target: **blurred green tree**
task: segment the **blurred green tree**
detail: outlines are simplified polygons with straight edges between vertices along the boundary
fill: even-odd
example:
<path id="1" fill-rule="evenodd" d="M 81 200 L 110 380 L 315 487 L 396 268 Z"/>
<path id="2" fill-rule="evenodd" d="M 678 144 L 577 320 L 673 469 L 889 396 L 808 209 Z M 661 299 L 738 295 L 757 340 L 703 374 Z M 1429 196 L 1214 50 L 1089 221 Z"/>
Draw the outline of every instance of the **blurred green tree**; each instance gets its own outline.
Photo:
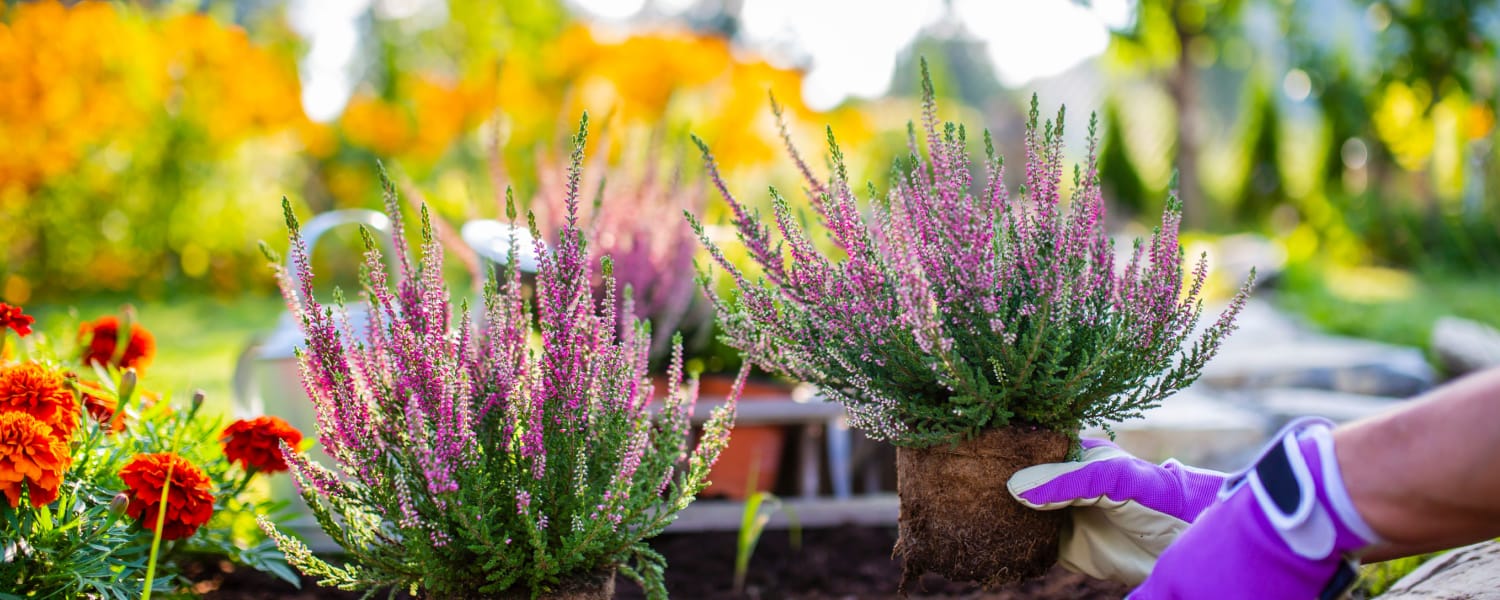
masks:
<path id="1" fill-rule="evenodd" d="M 1500 5 L 1491 0 L 1353 0 L 1359 24 L 1347 39 L 1331 38 L 1302 4 L 1286 3 L 1280 6 L 1280 24 L 1285 31 L 1290 67 L 1307 73 L 1328 137 L 1321 182 L 1347 222 L 1361 236 L 1376 259 L 1399 265 L 1439 265 L 1469 270 L 1500 265 L 1500 194 L 1487 174 L 1497 169 L 1493 149 L 1498 72 L 1496 28 Z"/>
<path id="2" fill-rule="evenodd" d="M 1106 196 L 1115 206 L 1125 209 L 1128 219 L 1140 215 L 1159 214 L 1165 198 L 1161 190 L 1152 189 L 1142 178 L 1129 152 L 1121 112 L 1118 101 L 1111 99 L 1106 101 L 1102 114 L 1104 129 L 1102 136 L 1103 140 L 1099 158 L 1100 177 L 1104 184 Z"/>
<path id="3" fill-rule="evenodd" d="M 1261 85 L 1252 84 L 1245 119 L 1248 133 L 1246 159 L 1246 173 L 1242 188 L 1233 204 L 1234 221 L 1241 226 L 1262 226 L 1275 209 L 1287 199 L 1287 192 L 1280 168 L 1279 160 L 1281 156 L 1280 128 L 1283 122 L 1274 92 Z"/>
<path id="4" fill-rule="evenodd" d="M 1199 165 L 1204 120 L 1201 116 L 1203 97 L 1200 81 L 1200 71 L 1213 65 L 1226 45 L 1244 44 L 1241 20 L 1246 2 L 1242 0 L 1138 0 L 1136 14 L 1129 26 L 1112 32 L 1113 38 L 1109 50 L 1113 64 L 1120 68 L 1160 79 L 1177 111 L 1178 122 L 1174 151 L 1174 163 L 1179 173 L 1179 193 L 1184 205 L 1184 219 L 1188 226 L 1201 228 L 1218 221 L 1212 204 L 1206 201 Z"/>

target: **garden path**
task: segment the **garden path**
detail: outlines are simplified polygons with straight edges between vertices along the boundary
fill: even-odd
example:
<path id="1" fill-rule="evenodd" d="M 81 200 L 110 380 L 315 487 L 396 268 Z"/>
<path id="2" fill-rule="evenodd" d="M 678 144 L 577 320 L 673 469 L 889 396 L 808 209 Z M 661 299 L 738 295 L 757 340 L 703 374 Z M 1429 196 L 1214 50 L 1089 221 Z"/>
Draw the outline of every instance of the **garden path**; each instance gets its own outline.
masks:
<path id="1" fill-rule="evenodd" d="M 1289 420 L 1303 416 L 1323 416 L 1342 423 L 1389 409 L 1437 384 L 1437 376 L 1420 349 L 1320 333 L 1279 310 L 1263 297 L 1248 302 L 1239 320 L 1239 326 L 1193 386 L 1165 400 L 1160 407 L 1147 412 L 1145 417 L 1112 426 L 1120 446 L 1147 459 L 1160 460 L 1174 457 L 1187 464 L 1227 470 L 1241 467 L 1267 439 Z M 1089 431 L 1085 435 L 1104 435 L 1103 431 Z"/>

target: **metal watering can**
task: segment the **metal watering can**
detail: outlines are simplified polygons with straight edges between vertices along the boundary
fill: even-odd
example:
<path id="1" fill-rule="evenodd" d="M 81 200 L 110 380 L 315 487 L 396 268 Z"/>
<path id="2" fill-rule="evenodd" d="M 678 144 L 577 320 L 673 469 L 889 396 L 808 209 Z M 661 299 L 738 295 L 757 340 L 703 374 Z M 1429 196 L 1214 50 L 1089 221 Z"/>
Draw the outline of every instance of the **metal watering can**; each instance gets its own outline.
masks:
<path id="1" fill-rule="evenodd" d="M 233 381 L 238 416 L 249 417 L 270 414 L 280 417 L 310 436 L 315 432 L 311 406 L 300 383 L 300 375 L 297 369 L 296 351 L 305 346 L 305 337 L 290 312 L 284 312 L 271 332 L 254 336 L 241 353 L 237 361 Z M 382 243 L 392 277 L 396 277 L 391 221 L 385 214 L 372 210 L 352 209 L 328 212 L 315 216 L 301 228 L 304 250 L 310 258 L 320 239 L 334 228 L 347 225 L 363 225 Z M 351 327 L 362 335 L 368 333 L 369 307 L 361 303 L 349 303 L 348 308 Z M 266 366 L 275 372 L 273 377 L 259 377 L 256 366 Z M 296 283 L 300 277 L 288 256 L 286 268 Z M 266 395 L 261 392 L 263 388 L 269 391 L 270 407 L 268 412 Z"/>
<path id="2" fill-rule="evenodd" d="M 236 416 L 246 418 L 269 414 L 282 418 L 309 438 L 317 436 L 316 418 L 312 403 L 302 385 L 296 352 L 306 346 L 306 339 L 290 312 L 283 312 L 272 331 L 252 337 L 237 359 L 232 381 Z M 328 212 L 315 216 L 302 227 L 304 251 L 311 257 L 319 240 L 334 228 L 350 225 L 363 225 L 381 242 L 394 278 L 394 245 L 389 217 L 377 211 L 353 209 Z M 290 522 L 277 523 L 304 539 L 314 551 L 338 551 L 338 546 L 321 529 L 301 499 L 290 476 L 269 477 L 271 498 L 289 502 Z M 369 326 L 369 306 L 352 302 L 347 305 L 351 327 L 360 335 L 367 335 Z M 334 462 L 315 444 L 308 452 L 311 458 L 329 466 Z M 288 257 L 287 267 L 294 280 L 299 277 Z"/>
<path id="3" fill-rule="evenodd" d="M 307 344 L 305 337 L 289 312 L 284 312 L 272 331 L 252 337 L 238 357 L 233 376 L 236 417 L 251 417 L 268 414 L 280 417 L 310 438 L 317 436 L 316 415 L 311 401 L 302 385 L 296 352 Z M 484 268 L 476 276 L 507 262 L 511 239 L 517 243 L 516 266 L 524 273 L 535 273 L 539 260 L 529 230 L 494 220 L 477 220 L 466 223 L 461 230 L 461 239 Z M 363 225 L 381 242 L 394 283 L 397 277 L 391 219 L 382 212 L 352 208 L 319 214 L 302 227 L 304 249 L 310 258 L 319 240 L 331 230 L 342 226 Z M 301 536 L 314 551 L 339 551 L 338 547 L 320 528 L 301 500 L 289 476 L 270 477 L 273 499 L 289 501 L 296 516 L 291 522 L 278 524 Z M 356 335 L 368 335 L 370 306 L 350 301 L 347 305 L 350 325 Z M 331 467 L 334 462 L 316 445 L 308 452 L 311 458 Z M 481 301 L 474 303 L 476 324 L 484 311 Z"/>

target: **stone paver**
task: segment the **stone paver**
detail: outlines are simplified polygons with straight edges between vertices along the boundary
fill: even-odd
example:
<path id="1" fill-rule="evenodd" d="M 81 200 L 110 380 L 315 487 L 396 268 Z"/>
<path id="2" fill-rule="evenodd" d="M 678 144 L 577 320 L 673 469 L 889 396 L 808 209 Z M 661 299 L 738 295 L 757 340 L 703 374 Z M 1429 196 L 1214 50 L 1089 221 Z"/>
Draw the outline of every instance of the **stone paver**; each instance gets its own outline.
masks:
<path id="1" fill-rule="evenodd" d="M 1284 388 L 1270 388 L 1243 392 L 1240 400 L 1268 417 L 1273 430 L 1296 418 L 1311 416 L 1321 416 L 1338 423 L 1353 421 L 1390 410 L 1406 402 L 1403 398 L 1373 396 L 1314 389 Z"/>
<path id="2" fill-rule="evenodd" d="M 1378 600 L 1500 600 L 1500 543 L 1490 541 L 1453 550 L 1430 560 L 1396 583 L 1384 594 L 1378 596 Z"/>
<path id="3" fill-rule="evenodd" d="M 1131 453 L 1154 462 L 1175 458 L 1189 465 L 1225 470 L 1238 468 L 1250 459 L 1269 434 L 1269 421 L 1265 415 L 1208 393 L 1195 387 L 1165 399 L 1162 405 L 1147 412 L 1143 418 L 1112 425 L 1118 445 Z M 1083 432 L 1084 437 L 1103 437 L 1107 435 L 1102 429 Z"/>
<path id="4" fill-rule="evenodd" d="M 1360 394 L 1404 397 L 1418 394 L 1431 388 L 1435 381 L 1434 372 L 1419 349 L 1356 339 L 1327 336 L 1299 336 L 1282 342 L 1251 345 L 1231 340 L 1214 360 L 1204 368 L 1201 382 L 1214 387 L 1232 389 L 1255 388 L 1308 388 Z"/>
<path id="5" fill-rule="evenodd" d="M 1444 317 L 1435 324 L 1431 339 L 1432 349 L 1443 368 L 1450 373 L 1458 375 L 1500 366 L 1500 331 L 1482 323 L 1455 317 Z"/>

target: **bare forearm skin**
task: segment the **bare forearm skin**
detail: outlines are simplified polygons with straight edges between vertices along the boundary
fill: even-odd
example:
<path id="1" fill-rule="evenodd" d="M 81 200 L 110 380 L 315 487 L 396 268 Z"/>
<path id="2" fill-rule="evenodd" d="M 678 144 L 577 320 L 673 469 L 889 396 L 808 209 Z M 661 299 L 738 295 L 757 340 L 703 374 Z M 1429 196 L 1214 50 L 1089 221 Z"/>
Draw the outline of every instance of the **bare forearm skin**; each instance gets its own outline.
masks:
<path id="1" fill-rule="evenodd" d="M 1454 547 L 1500 536 L 1500 367 L 1460 379 L 1416 399 L 1401 409 L 1352 423 L 1335 431 L 1335 451 L 1345 484 L 1358 512 L 1385 542 L 1367 553 L 1366 560 L 1374 561 Z"/>

